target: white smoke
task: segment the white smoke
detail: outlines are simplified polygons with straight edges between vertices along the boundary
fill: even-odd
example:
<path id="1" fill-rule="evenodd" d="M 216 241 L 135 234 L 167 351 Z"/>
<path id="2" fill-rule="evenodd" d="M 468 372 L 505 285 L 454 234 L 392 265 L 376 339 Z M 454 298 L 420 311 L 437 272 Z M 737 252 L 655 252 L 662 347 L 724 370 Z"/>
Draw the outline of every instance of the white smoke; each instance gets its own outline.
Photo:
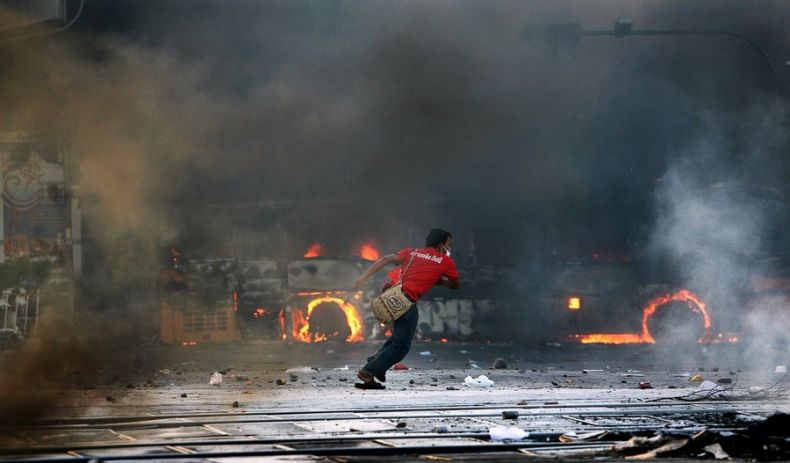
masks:
<path id="1" fill-rule="evenodd" d="M 789 326 L 787 318 L 775 315 L 790 309 L 785 298 L 783 302 L 774 300 L 773 304 L 785 304 L 782 310 L 757 302 L 753 279 L 764 269 L 760 264 L 765 256 L 777 251 L 771 231 L 777 226 L 776 210 L 769 184 L 765 151 L 775 147 L 776 136 L 761 137 L 765 131 L 786 131 L 775 124 L 772 107 L 762 107 L 763 118 L 752 133 L 756 142 L 740 153 L 712 118 L 708 122 L 706 137 L 679 155 L 669 166 L 656 191 L 656 222 L 650 239 L 653 253 L 666 259 L 671 272 L 678 276 L 682 285 L 700 295 L 706 304 L 713 323 L 712 333 L 740 332 L 742 336 L 740 348 L 750 357 L 759 350 L 762 359 L 770 363 L 781 357 Z M 761 145 L 760 140 L 768 140 L 769 146 Z"/>

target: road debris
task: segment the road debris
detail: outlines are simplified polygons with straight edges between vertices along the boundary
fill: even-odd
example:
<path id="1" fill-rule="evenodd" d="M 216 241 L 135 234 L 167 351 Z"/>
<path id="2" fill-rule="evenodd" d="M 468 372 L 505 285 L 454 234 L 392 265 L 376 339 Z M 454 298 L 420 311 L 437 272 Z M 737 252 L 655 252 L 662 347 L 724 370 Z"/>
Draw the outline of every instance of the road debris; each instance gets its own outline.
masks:
<path id="1" fill-rule="evenodd" d="M 473 378 L 470 376 L 465 377 L 464 384 L 470 387 L 484 388 L 488 388 L 494 385 L 494 382 L 484 375 L 481 375 L 476 378 Z"/>
<path id="2" fill-rule="evenodd" d="M 729 459 L 731 458 L 722 448 L 720 443 L 716 443 L 703 447 L 706 452 L 711 454 L 715 459 Z"/>
<path id="3" fill-rule="evenodd" d="M 522 440 L 529 437 L 529 432 L 523 430 L 517 427 L 512 427 L 494 426 L 489 428 L 489 437 L 491 441 L 520 440 Z"/>
<path id="4" fill-rule="evenodd" d="M 321 370 L 320 369 L 305 366 L 300 367 L 296 367 L 285 370 L 285 373 L 290 375 L 307 374 L 313 374 Z"/>
<path id="5" fill-rule="evenodd" d="M 489 369 L 506 369 L 508 368 L 507 364 L 503 358 L 499 357 L 494 360 L 489 367 Z"/>
<path id="6" fill-rule="evenodd" d="M 223 380 L 223 376 L 222 374 L 218 372 L 214 372 L 211 378 L 210 379 L 209 384 L 213 386 L 217 386 L 217 387 L 221 386 Z"/>
<path id="7" fill-rule="evenodd" d="M 711 381 L 706 380 L 701 383 L 694 393 L 709 398 L 722 399 L 727 397 L 727 393 L 726 390 L 717 384 Z"/>
<path id="8" fill-rule="evenodd" d="M 506 410 L 507 411 L 502 411 L 502 418 L 505 419 L 513 420 L 517 420 L 519 416 L 519 412 L 518 411 Z"/>

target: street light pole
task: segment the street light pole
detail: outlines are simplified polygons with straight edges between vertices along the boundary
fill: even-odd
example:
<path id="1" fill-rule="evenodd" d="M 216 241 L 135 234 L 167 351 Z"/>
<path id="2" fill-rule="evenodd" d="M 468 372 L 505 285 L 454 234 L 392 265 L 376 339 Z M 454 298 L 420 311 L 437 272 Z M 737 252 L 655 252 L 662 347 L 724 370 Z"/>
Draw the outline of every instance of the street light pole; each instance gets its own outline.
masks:
<path id="1" fill-rule="evenodd" d="M 586 36 L 613 36 L 616 38 L 623 38 L 626 36 L 710 36 L 729 37 L 737 39 L 747 44 L 752 50 L 756 51 L 767 65 L 774 87 L 777 92 L 781 92 L 778 80 L 776 76 L 773 64 L 765 51 L 756 42 L 741 34 L 723 30 L 670 29 L 662 29 L 632 30 L 633 24 L 630 18 L 625 17 L 621 17 L 616 20 L 614 30 L 593 30 L 591 31 L 581 30 L 581 35 Z"/>

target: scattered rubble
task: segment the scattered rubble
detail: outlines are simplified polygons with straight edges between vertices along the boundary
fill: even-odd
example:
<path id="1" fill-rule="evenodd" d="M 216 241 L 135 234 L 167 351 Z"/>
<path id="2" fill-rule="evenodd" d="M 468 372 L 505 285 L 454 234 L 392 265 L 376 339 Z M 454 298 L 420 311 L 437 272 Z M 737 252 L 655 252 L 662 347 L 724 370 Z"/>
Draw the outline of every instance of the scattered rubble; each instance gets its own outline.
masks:
<path id="1" fill-rule="evenodd" d="M 488 369 L 506 369 L 508 368 L 507 364 L 504 359 L 500 357 L 501 358 L 496 358 L 491 364 Z"/>
<path id="2" fill-rule="evenodd" d="M 678 458 L 723 459 L 736 459 L 766 461 L 787 461 L 790 457 L 790 446 L 787 441 L 790 436 L 790 414 L 777 413 L 758 423 L 750 426 L 745 431 L 735 432 L 714 432 L 705 430 L 689 436 L 658 433 L 652 436 L 633 436 L 628 440 L 615 444 L 609 452 L 598 452 L 598 456 L 624 456 L 630 459 L 646 459 L 668 457 Z"/>
<path id="3" fill-rule="evenodd" d="M 451 429 L 449 425 L 445 424 L 442 424 L 435 427 L 434 426 L 433 432 L 442 434 L 451 432 Z"/>
<path id="4" fill-rule="evenodd" d="M 464 380 L 464 384 L 470 387 L 487 388 L 493 386 L 494 382 L 484 375 L 481 375 L 476 378 L 472 378 L 471 376 L 467 376 Z"/>
<path id="5" fill-rule="evenodd" d="M 313 374 L 321 370 L 318 370 L 320 369 L 304 366 L 302 367 L 298 367 L 292 368 L 285 370 L 285 373 L 290 375 L 307 374 Z"/>
<path id="6" fill-rule="evenodd" d="M 522 440 L 529 437 L 529 432 L 523 430 L 517 427 L 511 427 L 495 426 L 490 428 L 489 429 L 489 437 L 491 441 L 520 440 Z"/>

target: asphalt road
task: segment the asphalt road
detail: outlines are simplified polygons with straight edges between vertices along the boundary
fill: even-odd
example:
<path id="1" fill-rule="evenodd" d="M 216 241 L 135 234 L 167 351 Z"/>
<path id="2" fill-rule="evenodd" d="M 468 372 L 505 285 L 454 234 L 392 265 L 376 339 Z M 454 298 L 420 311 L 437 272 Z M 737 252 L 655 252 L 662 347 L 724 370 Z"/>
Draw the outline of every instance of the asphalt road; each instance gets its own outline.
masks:
<path id="1" fill-rule="evenodd" d="M 408 369 L 388 372 L 385 390 L 365 391 L 353 388 L 356 370 L 379 344 L 263 342 L 220 346 L 119 346 L 117 353 L 103 352 L 93 365 L 71 366 L 63 384 L 48 384 L 36 391 L 41 396 L 32 404 L 30 391 L 5 391 L 5 402 L 27 404 L 5 420 L 0 437 L 0 448 L 7 458 L 24 455 L 41 461 L 89 459 L 98 456 L 108 459 L 178 458 L 220 461 L 249 457 L 313 461 L 309 455 L 369 459 L 452 454 L 476 455 L 481 458 L 493 450 L 498 459 L 523 457 L 531 445 L 535 452 L 557 452 L 558 436 L 571 435 L 562 450 L 574 458 L 589 452 L 610 451 L 611 441 L 578 441 L 571 433 L 696 432 L 702 430 L 740 430 L 774 413 L 790 411 L 790 403 L 776 385 L 781 378 L 770 368 L 753 368 L 733 346 L 696 347 L 679 356 L 676 351 L 646 346 L 531 345 L 416 342 L 403 363 Z M 715 382 L 729 393 L 748 400 L 735 401 L 694 395 L 701 384 L 694 375 Z M 488 435 L 494 427 L 517 428 L 531 434 L 526 441 L 492 443 Z M 464 378 L 482 375 L 494 382 L 489 388 L 467 386 Z M 771 394 L 747 396 L 751 386 L 767 387 Z M 6 353 L 0 366 L 6 371 L 17 353 Z M 215 371 L 222 375 L 221 385 L 209 384 Z"/>

